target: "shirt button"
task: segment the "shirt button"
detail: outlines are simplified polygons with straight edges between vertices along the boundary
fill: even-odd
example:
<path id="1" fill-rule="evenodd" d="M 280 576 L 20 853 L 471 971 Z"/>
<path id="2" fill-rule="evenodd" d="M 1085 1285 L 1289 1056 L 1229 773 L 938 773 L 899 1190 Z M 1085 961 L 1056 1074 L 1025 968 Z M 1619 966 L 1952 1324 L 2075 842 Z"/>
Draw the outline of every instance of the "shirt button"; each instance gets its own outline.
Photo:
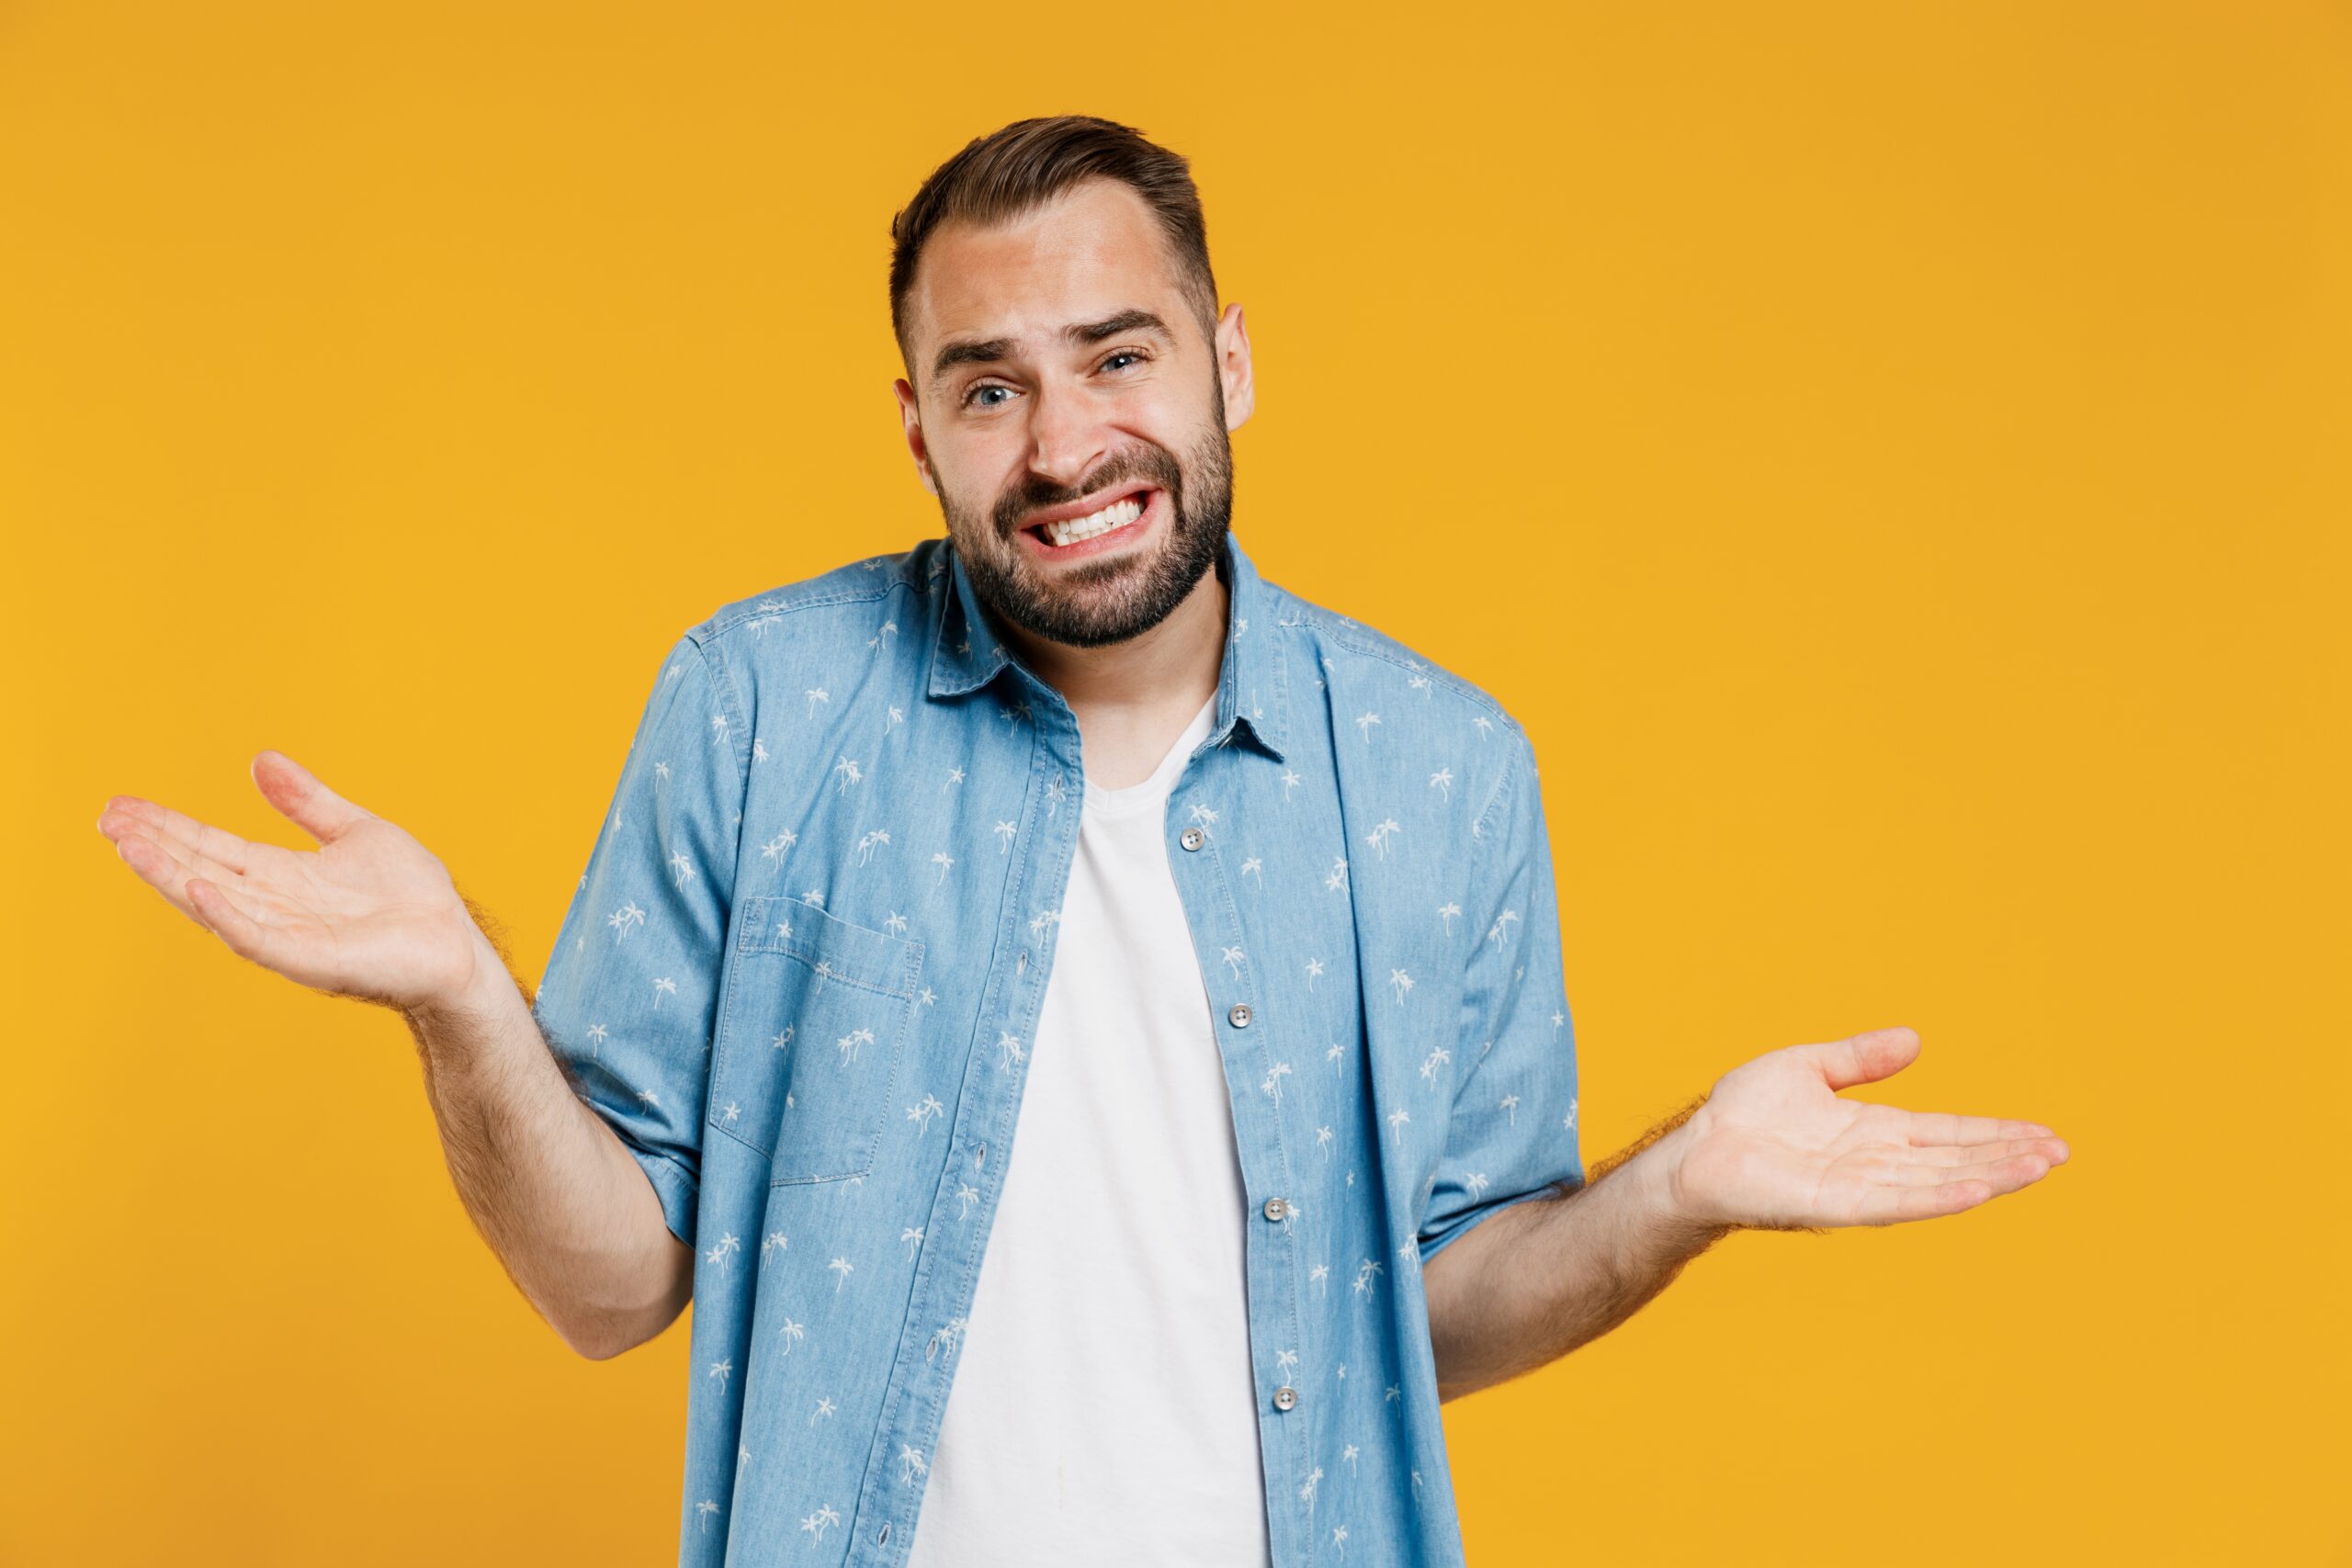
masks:
<path id="1" fill-rule="evenodd" d="M 1280 1221 L 1285 1219 L 1289 1212 L 1287 1202 L 1281 1196 L 1268 1199 L 1263 1208 L 1265 1217 L 1272 1221 Z"/>
<path id="2" fill-rule="evenodd" d="M 1286 1411 L 1294 1407 L 1297 1399 L 1296 1390 L 1285 1384 L 1276 1390 L 1272 1401 L 1278 1408 Z"/>
<path id="3" fill-rule="evenodd" d="M 1234 1004 L 1228 1010 L 1228 1021 L 1236 1027 L 1247 1027 L 1251 1021 L 1253 1011 L 1246 1002 Z"/>
<path id="4" fill-rule="evenodd" d="M 1205 840 L 1205 833 L 1198 826 L 1187 827 L 1182 832 L 1180 839 L 1182 847 L 1187 851 L 1197 851 Z"/>

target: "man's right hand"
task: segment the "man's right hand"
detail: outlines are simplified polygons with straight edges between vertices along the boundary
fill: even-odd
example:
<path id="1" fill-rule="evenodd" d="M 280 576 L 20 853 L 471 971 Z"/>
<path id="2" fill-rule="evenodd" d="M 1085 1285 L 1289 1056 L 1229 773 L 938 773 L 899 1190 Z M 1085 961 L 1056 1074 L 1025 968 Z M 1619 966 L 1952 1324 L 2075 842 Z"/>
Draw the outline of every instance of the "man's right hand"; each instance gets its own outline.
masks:
<path id="1" fill-rule="evenodd" d="M 319 841 L 313 852 L 246 840 L 135 795 L 111 796 L 96 823 L 128 865 L 174 906 L 241 955 L 300 984 L 413 1013 L 460 1006 L 474 986 L 504 970 L 441 862 L 405 830 L 338 795 L 283 752 L 265 750 L 254 758 L 251 775 L 266 800 Z"/>

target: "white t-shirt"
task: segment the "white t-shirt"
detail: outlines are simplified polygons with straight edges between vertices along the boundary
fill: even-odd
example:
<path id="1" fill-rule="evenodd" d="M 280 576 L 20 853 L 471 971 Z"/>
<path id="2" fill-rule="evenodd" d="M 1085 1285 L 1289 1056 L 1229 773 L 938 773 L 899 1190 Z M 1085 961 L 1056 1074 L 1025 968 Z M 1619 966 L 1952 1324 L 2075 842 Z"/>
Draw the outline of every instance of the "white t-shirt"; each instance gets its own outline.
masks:
<path id="1" fill-rule="evenodd" d="M 1212 696 L 1145 782 L 1114 791 L 1085 783 L 1080 829 L 1009 1159 L 910 1552 L 910 1568 L 1096 1568 L 1106 1562 L 1250 1568 L 1271 1563 L 1246 1305 L 1245 1194 L 1211 1004 L 1167 858 L 1166 797 L 1215 717 Z"/>

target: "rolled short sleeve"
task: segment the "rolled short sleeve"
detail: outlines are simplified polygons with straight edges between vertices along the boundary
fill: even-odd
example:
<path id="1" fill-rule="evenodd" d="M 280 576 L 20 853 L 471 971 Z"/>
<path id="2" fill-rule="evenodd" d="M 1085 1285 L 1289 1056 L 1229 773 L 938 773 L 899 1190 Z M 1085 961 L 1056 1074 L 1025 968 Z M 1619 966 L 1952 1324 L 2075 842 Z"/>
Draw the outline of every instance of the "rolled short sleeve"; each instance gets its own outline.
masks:
<path id="1" fill-rule="evenodd" d="M 1567 1011 L 1551 848 L 1533 751 L 1523 729 L 1512 725 L 1512 757 L 1473 832 L 1472 897 L 1465 908 L 1480 935 L 1465 971 L 1459 1049 L 1471 1062 L 1452 1107 L 1444 1147 L 1436 1167 L 1418 1234 L 1424 1263 L 1487 1216 L 1517 1202 L 1562 1194 L 1584 1183 L 1577 1127 L 1577 1075 L 1573 1027 Z"/>
<path id="2" fill-rule="evenodd" d="M 691 633 L 672 646 L 654 679 L 594 849 L 577 885 L 532 1006 L 533 1015 L 578 1096 L 607 1122 L 637 1159 L 660 1198 L 669 1230 L 690 1247 L 694 1244 L 703 1117 L 748 763 L 743 719 Z"/>

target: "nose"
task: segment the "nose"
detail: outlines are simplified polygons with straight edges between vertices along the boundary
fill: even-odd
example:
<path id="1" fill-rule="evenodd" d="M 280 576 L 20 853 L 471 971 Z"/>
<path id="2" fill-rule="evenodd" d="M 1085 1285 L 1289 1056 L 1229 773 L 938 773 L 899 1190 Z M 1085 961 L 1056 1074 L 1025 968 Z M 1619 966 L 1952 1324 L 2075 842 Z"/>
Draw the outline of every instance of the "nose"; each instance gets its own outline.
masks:
<path id="1" fill-rule="evenodd" d="M 1029 413 L 1031 446 L 1028 465 L 1032 471 L 1066 490 L 1074 490 L 1107 452 L 1106 428 L 1089 400 L 1078 390 L 1041 387 L 1033 393 Z"/>

